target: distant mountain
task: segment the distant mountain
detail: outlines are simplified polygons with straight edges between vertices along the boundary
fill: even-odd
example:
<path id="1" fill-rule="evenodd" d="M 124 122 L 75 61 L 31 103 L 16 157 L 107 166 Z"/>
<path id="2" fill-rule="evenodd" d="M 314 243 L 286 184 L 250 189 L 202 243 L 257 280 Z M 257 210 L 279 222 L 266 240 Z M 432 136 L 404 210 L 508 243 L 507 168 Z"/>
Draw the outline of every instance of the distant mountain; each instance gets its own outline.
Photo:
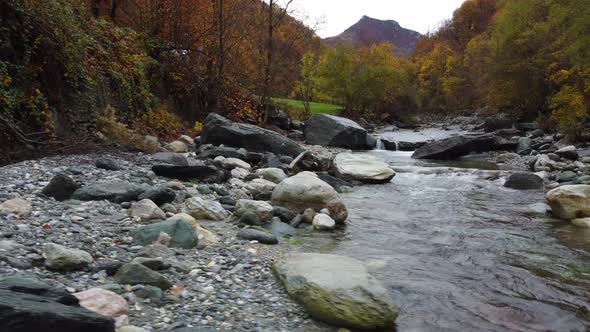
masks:
<path id="1" fill-rule="evenodd" d="M 357 46 L 365 46 L 387 42 L 391 43 L 395 48 L 396 55 L 407 57 L 412 53 L 421 35 L 420 33 L 412 30 L 406 29 L 400 26 L 398 22 L 391 20 L 378 20 L 364 15 L 361 20 L 349 28 L 338 36 L 327 38 L 323 41 L 329 45 L 336 45 L 342 43 L 348 43 Z"/>

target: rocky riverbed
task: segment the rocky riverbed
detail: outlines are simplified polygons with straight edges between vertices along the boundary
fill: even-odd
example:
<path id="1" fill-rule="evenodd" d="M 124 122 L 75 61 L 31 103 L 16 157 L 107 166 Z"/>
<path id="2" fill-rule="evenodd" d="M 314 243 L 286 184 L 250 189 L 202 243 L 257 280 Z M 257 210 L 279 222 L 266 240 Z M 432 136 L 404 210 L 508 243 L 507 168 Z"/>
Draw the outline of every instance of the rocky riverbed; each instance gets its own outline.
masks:
<path id="1" fill-rule="evenodd" d="M 185 136 L 164 146 L 162 152 L 153 155 L 115 152 L 109 155 L 58 156 L 0 167 L 0 292 L 4 292 L 0 306 L 15 311 L 14 316 L 0 316 L 0 322 L 14 324 L 13 332 L 40 321 L 55 320 L 56 331 L 69 331 L 74 327 L 100 331 L 144 331 L 190 331 L 215 330 L 238 331 L 319 331 L 342 327 L 368 329 L 392 329 L 399 312 L 396 298 L 358 261 L 345 257 L 325 255 L 299 256 L 293 254 L 314 246 L 300 246 L 305 241 L 325 241 L 323 234 L 343 231 L 350 212 L 339 194 L 350 192 L 355 185 L 395 182 L 396 171 L 407 172 L 407 166 L 387 163 L 372 155 L 351 153 L 347 148 L 370 149 L 381 146 L 390 149 L 416 150 L 414 159 L 462 159 L 461 163 L 486 161 L 501 172 L 485 173 L 485 181 L 501 181 L 507 187 L 519 190 L 556 188 L 548 198 L 557 215 L 583 228 L 590 225 L 585 201 L 573 197 L 588 196 L 590 165 L 588 150 L 563 143 L 562 137 L 545 133 L 531 126 L 517 126 L 504 120 L 482 121 L 476 118 L 466 118 L 425 130 L 410 130 L 427 138 L 393 141 L 385 129 L 372 136 L 353 121 L 328 116 L 312 119 L 312 126 L 303 133 L 301 125 L 287 121 L 288 136 L 330 146 L 304 145 L 277 133 L 249 125 L 237 124 L 214 114 L 209 117 L 202 136 L 195 139 Z M 430 168 L 429 172 L 447 172 L 452 168 Z M 396 128 L 401 137 L 413 137 Z M 40 310 L 39 303 L 50 303 Z"/>

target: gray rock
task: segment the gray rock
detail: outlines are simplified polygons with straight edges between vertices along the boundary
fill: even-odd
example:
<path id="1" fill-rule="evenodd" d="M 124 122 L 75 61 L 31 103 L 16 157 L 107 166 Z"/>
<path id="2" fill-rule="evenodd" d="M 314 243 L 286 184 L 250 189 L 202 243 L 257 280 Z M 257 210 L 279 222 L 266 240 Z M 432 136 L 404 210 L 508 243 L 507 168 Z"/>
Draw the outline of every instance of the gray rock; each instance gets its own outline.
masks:
<path id="1" fill-rule="evenodd" d="M 165 276 L 148 268 L 141 264 L 135 263 L 129 263 L 122 266 L 117 272 L 114 277 L 117 283 L 121 284 L 138 285 L 138 284 L 155 286 L 161 289 L 166 290 L 172 287 L 173 285 Z"/>
<path id="2" fill-rule="evenodd" d="M 115 181 L 100 183 L 96 183 L 84 186 L 75 191 L 72 197 L 74 199 L 85 201 L 106 200 L 116 203 L 119 203 L 137 200 L 138 196 L 150 189 L 147 185 L 142 185 L 120 180 L 115 180 Z"/>
<path id="3" fill-rule="evenodd" d="M 518 141 L 518 145 L 516 151 L 519 155 L 529 155 L 532 151 L 532 147 L 531 149 L 532 142 L 531 138 L 527 137 L 520 137 Z"/>
<path id="4" fill-rule="evenodd" d="M 233 158 L 248 161 L 248 157 L 247 153 L 244 153 L 238 149 L 229 147 L 214 147 L 203 152 L 197 156 L 201 159 L 214 159 L 220 156 L 226 158 Z"/>
<path id="5" fill-rule="evenodd" d="M 262 224 L 262 222 L 260 218 L 254 211 L 246 210 L 242 212 L 240 217 L 239 218 L 239 223 L 246 225 L 257 226 L 263 225 Z"/>
<path id="6" fill-rule="evenodd" d="M 288 209 L 279 206 L 275 206 L 272 212 L 274 217 L 277 217 L 282 221 L 287 223 L 291 221 L 296 215 L 295 213 Z"/>
<path id="7" fill-rule="evenodd" d="M 160 220 L 164 220 L 166 217 L 166 215 L 155 203 L 148 199 L 144 199 L 138 202 L 133 203 L 129 211 L 130 215 L 141 219 L 141 221 Z"/>
<path id="8" fill-rule="evenodd" d="M 171 221 L 165 221 L 152 224 L 136 228 L 131 230 L 130 233 L 136 243 L 143 245 L 153 244 L 159 237 L 161 233 L 166 233 L 171 237 L 169 245 L 171 247 L 175 247 L 187 249 L 197 248 L 198 244 L 198 236 L 190 222 L 182 220 L 175 220 Z"/>
<path id="9" fill-rule="evenodd" d="M 205 183 L 221 183 L 227 181 L 227 176 L 226 172 L 211 165 L 195 165 L 187 166 L 165 165 L 153 165 L 152 170 L 156 175 L 164 177 L 173 178 L 181 180 L 198 180 Z"/>
<path id="10" fill-rule="evenodd" d="M 159 206 L 163 205 L 167 203 L 171 203 L 175 200 L 176 196 L 175 191 L 169 188 L 163 187 L 151 189 L 145 192 L 138 197 L 139 200 L 148 199 L 152 201 Z"/>
<path id="11" fill-rule="evenodd" d="M 567 146 L 556 151 L 555 153 L 561 157 L 566 159 L 573 160 L 577 160 L 579 159 L 579 155 L 575 146 Z"/>
<path id="12" fill-rule="evenodd" d="M 425 145 L 414 152 L 411 158 L 418 159 L 435 159 L 444 160 L 455 159 L 475 151 L 478 152 L 483 152 L 492 150 L 496 141 L 493 135 L 486 135 L 462 136 L 456 136 L 432 142 Z"/>
<path id="13" fill-rule="evenodd" d="M 115 326 L 114 321 L 110 318 L 98 314 L 79 306 L 77 301 L 73 303 L 63 304 L 50 297 L 48 297 L 20 292 L 5 290 L 0 290 L 0 324 L 2 331 L 11 332 L 23 332 L 34 331 L 55 332 L 75 331 L 96 332 L 115 332 Z"/>
<path id="14" fill-rule="evenodd" d="M 569 220 L 580 218 L 586 218 L 590 217 L 590 185 L 565 185 L 549 191 L 546 196 L 554 215 L 559 218 Z"/>
<path id="15" fill-rule="evenodd" d="M 51 179 L 49 183 L 42 191 L 46 196 L 55 198 L 58 201 L 63 201 L 69 199 L 73 194 L 80 186 L 70 177 L 62 173 L 59 173 Z"/>
<path id="16" fill-rule="evenodd" d="M 571 171 L 564 171 L 558 176 L 558 180 L 556 180 L 560 183 L 571 182 L 575 182 L 578 178 L 577 174 L 575 172 Z"/>
<path id="17" fill-rule="evenodd" d="M 498 116 L 491 117 L 486 119 L 483 124 L 483 128 L 485 132 L 493 132 L 501 129 L 505 129 L 512 128 L 513 124 L 513 120 L 507 116 L 503 115 L 496 115 Z"/>
<path id="18" fill-rule="evenodd" d="M 344 148 L 356 150 L 361 150 L 366 149 L 367 143 L 367 131 L 354 121 L 345 118 L 324 114 L 317 114 L 307 120 L 304 132 L 307 144 Z"/>
<path id="19" fill-rule="evenodd" d="M 110 157 L 100 157 L 95 160 L 95 165 L 98 169 L 99 168 L 107 170 L 116 171 L 123 169 L 119 162 L 114 159 Z"/>
<path id="20" fill-rule="evenodd" d="M 270 232 L 278 238 L 284 238 L 297 237 L 297 230 L 287 223 L 282 222 L 277 216 L 269 224 L 264 227 L 270 231 Z"/>
<path id="21" fill-rule="evenodd" d="M 336 175 L 346 180 L 352 180 L 366 183 L 377 184 L 390 182 L 396 174 L 394 170 L 385 162 L 377 158 L 367 154 L 339 153 L 334 160 L 334 168 Z"/>
<path id="22" fill-rule="evenodd" d="M 179 166 L 187 166 L 189 165 L 188 160 L 185 155 L 181 153 L 165 152 L 162 152 L 152 155 L 152 159 L 157 162 L 174 165 Z"/>
<path id="23" fill-rule="evenodd" d="M 544 184 L 543 179 L 535 174 L 531 173 L 521 172 L 523 173 L 517 173 L 511 174 L 505 182 L 504 186 L 508 188 L 524 190 L 531 189 L 544 189 Z"/>
<path id="24" fill-rule="evenodd" d="M 337 326 L 363 330 L 386 329 L 392 329 L 398 314 L 398 310 L 389 295 L 388 291 L 380 282 L 370 275 L 366 267 L 360 261 L 346 257 L 333 255 L 315 254 L 298 254 L 288 256 L 277 262 L 274 266 L 275 271 L 291 297 L 303 306 L 308 313 L 315 318 Z"/>
<path id="25" fill-rule="evenodd" d="M 43 252 L 43 256 L 45 259 L 45 264 L 49 269 L 60 271 L 71 271 L 83 269 L 93 262 L 92 256 L 87 252 L 82 250 L 69 248 L 53 243 L 49 243 L 44 246 Z"/>
<path id="26" fill-rule="evenodd" d="M 202 137 L 203 143 L 218 145 L 226 145 L 239 148 L 244 148 L 250 151 L 266 152 L 267 151 L 281 155 L 298 156 L 303 150 L 297 143 L 275 132 L 252 125 L 232 122 L 225 118 L 215 113 L 210 113 L 205 121 L 203 128 Z"/>
<path id="27" fill-rule="evenodd" d="M 237 237 L 246 240 L 251 241 L 255 240 L 261 243 L 266 244 L 274 245 L 279 243 L 279 242 L 275 235 L 267 232 L 251 228 L 243 228 L 238 232 Z"/>
<path id="28" fill-rule="evenodd" d="M 316 214 L 316 212 L 314 209 L 308 208 L 309 209 L 305 209 L 302 215 L 302 222 L 310 224 L 312 224 L 314 218 Z"/>

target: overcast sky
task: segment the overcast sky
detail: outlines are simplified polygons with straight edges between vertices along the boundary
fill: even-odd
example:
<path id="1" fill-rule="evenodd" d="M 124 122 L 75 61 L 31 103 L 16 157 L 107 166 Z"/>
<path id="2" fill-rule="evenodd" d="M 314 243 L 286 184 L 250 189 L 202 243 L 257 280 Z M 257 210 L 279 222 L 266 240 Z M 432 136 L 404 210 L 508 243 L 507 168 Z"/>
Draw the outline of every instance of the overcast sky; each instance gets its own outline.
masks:
<path id="1" fill-rule="evenodd" d="M 294 0 L 293 6 L 296 10 L 309 16 L 308 23 L 323 19 L 323 23 L 318 33 L 323 38 L 337 35 L 358 21 L 364 15 L 380 19 L 389 19 L 397 21 L 403 27 L 423 33 L 436 29 L 441 21 L 451 17 L 454 10 L 462 4 L 465 0 Z"/>

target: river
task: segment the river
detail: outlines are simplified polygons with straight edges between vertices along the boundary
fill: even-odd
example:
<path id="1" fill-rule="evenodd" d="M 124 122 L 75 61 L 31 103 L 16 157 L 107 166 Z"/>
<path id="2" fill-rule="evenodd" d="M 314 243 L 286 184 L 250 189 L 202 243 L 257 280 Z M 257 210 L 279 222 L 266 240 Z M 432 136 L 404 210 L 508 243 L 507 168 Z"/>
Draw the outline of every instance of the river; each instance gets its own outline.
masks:
<path id="1" fill-rule="evenodd" d="M 518 191 L 502 187 L 504 171 L 493 164 L 472 161 L 432 162 L 412 160 L 410 152 L 374 151 L 367 152 L 388 162 L 398 173 L 390 184 L 358 186 L 342 195 L 350 214 L 347 227 L 342 232 L 317 234 L 306 240 L 304 250 L 351 256 L 367 262 L 378 278 L 384 282 L 401 310 L 396 324 L 399 331 L 588 331 L 590 326 L 590 231 L 553 219 L 545 213 L 544 191 Z"/>

